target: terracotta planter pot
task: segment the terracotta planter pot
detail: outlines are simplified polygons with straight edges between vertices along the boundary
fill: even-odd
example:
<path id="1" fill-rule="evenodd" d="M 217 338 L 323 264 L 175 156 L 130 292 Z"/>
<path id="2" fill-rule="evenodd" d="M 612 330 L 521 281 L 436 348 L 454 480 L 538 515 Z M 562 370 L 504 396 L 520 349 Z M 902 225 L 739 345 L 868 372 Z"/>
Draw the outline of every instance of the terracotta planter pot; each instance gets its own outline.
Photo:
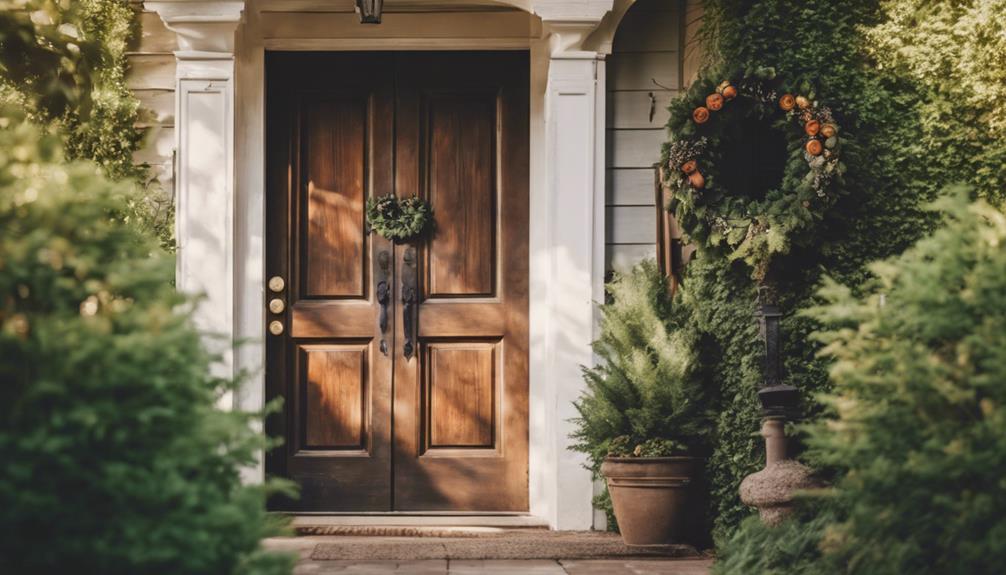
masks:
<path id="1" fill-rule="evenodd" d="M 695 498 L 695 484 L 701 469 L 701 459 L 692 457 L 626 458 L 608 457 L 602 464 L 601 471 L 606 480 L 623 540 L 629 546 L 659 546 L 680 542 L 690 525 L 695 522 L 691 512 Z"/>

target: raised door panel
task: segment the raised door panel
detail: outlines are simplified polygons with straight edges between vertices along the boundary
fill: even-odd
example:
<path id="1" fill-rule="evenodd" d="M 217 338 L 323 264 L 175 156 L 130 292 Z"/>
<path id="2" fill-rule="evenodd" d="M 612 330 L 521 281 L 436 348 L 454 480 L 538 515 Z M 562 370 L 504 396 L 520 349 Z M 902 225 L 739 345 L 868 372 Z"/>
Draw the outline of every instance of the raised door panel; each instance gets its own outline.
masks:
<path id="1" fill-rule="evenodd" d="M 424 427 L 427 431 L 426 449 L 463 448 L 492 449 L 495 445 L 498 400 L 496 344 L 475 342 L 471 343 L 429 343 L 426 347 L 426 355 Z"/>
<path id="2" fill-rule="evenodd" d="M 303 263 L 304 284 L 303 295 L 308 298 L 329 297 L 364 297 L 366 287 L 366 235 L 364 216 L 368 103 L 365 95 L 355 94 L 348 95 L 326 94 L 305 96 L 301 106 L 302 171 L 304 198 Z"/>
<path id="3" fill-rule="evenodd" d="M 362 346 L 304 345 L 300 348 L 302 367 L 301 371 L 304 407 L 303 449 L 366 450 L 369 406 L 366 348 Z"/>
<path id="4" fill-rule="evenodd" d="M 483 92 L 427 93 L 422 110 L 426 134 L 426 193 L 438 220 L 446 224 L 437 228 L 428 246 L 427 269 L 427 297 L 490 296 L 494 294 L 496 260 L 495 253 L 497 224 L 496 219 L 496 94 Z"/>

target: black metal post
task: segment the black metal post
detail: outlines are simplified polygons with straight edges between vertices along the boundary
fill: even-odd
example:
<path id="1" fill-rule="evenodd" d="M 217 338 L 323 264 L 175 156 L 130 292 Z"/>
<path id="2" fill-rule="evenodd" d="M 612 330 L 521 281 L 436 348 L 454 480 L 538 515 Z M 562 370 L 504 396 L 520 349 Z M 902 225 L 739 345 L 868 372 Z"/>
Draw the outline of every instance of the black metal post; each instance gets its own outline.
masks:
<path id="1" fill-rule="evenodd" d="M 781 314 L 778 298 L 778 288 L 774 280 L 768 275 L 758 286 L 758 310 L 755 315 L 758 319 L 763 347 L 763 379 L 759 387 L 758 395 L 761 402 L 764 417 L 784 417 L 791 413 L 798 400 L 797 388 L 783 384 L 781 379 L 780 322 Z"/>

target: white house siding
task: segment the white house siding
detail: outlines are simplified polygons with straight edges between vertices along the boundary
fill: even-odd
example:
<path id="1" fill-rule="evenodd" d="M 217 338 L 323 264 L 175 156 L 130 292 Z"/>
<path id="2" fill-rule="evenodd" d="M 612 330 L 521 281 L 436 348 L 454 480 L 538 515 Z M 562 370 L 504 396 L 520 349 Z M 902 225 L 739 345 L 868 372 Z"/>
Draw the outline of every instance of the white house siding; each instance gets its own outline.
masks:
<path id="1" fill-rule="evenodd" d="M 625 15 L 617 30 L 607 68 L 607 102 L 606 271 L 624 269 L 643 258 L 654 256 L 656 251 L 656 219 L 654 165 L 659 159 L 661 144 L 666 138 L 667 105 L 679 92 L 683 82 L 683 44 L 685 0 L 638 0 Z M 651 114 L 651 95 L 654 101 Z"/>
<path id="2" fill-rule="evenodd" d="M 141 103 L 142 111 L 137 127 L 145 133 L 144 146 L 134 154 L 134 161 L 138 164 L 150 164 L 150 176 L 158 180 L 169 195 L 173 186 L 172 178 L 173 170 L 175 90 L 175 58 L 172 52 L 177 49 L 176 35 L 166 28 L 157 14 L 144 9 L 142 1 L 134 0 L 130 4 L 138 12 L 140 30 L 133 41 L 128 54 L 129 68 L 127 76 L 127 83 Z"/>

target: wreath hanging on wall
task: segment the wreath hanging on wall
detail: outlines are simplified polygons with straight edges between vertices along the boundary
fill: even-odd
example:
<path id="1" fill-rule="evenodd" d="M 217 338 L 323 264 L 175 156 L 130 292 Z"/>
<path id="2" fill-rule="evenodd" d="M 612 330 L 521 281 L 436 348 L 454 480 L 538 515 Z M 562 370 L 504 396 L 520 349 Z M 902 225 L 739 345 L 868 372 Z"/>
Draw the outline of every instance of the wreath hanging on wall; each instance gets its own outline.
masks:
<path id="1" fill-rule="evenodd" d="M 775 81 L 773 69 L 763 69 L 756 74 L 726 78 L 712 75 L 696 80 L 688 94 L 672 103 L 668 128 L 672 138 L 663 148 L 661 180 L 673 191 L 670 208 L 690 240 L 712 250 L 725 250 L 731 259 L 742 259 L 752 266 L 754 279 L 764 280 L 772 256 L 788 252 L 792 243 L 802 241 L 841 193 L 844 165 L 841 161 L 841 148 L 846 139 L 828 106 L 821 104 L 808 84 L 790 85 Z M 751 129 L 769 129 L 779 150 L 762 165 L 766 149 Z"/>
<path id="2" fill-rule="evenodd" d="M 395 196 L 390 194 L 385 196 L 367 198 L 365 214 L 369 229 L 392 241 L 399 243 L 418 238 L 428 231 L 432 224 L 433 211 L 429 203 L 416 196 L 405 198 L 400 200 Z"/>

